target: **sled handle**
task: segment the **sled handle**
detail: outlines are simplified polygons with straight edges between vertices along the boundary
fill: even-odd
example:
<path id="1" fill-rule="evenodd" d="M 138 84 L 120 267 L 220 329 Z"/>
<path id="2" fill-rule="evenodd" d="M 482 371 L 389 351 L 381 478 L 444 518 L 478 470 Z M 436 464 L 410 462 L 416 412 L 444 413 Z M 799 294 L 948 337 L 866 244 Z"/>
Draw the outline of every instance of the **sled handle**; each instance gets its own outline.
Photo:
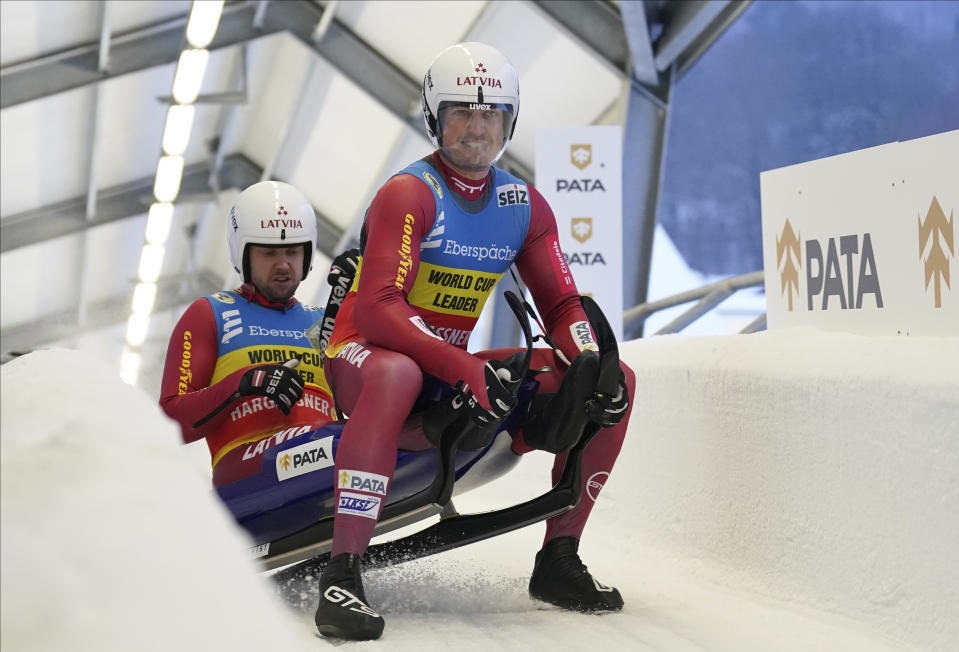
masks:
<path id="1" fill-rule="evenodd" d="M 525 377 L 531 362 L 533 343 L 532 331 L 528 315 L 524 307 L 526 305 L 512 290 L 508 290 L 503 294 L 507 302 L 517 319 L 523 332 L 526 344 L 526 350 L 523 358 L 520 363 L 522 368 L 516 370 L 520 379 Z"/>
<path id="2" fill-rule="evenodd" d="M 599 305 L 591 297 L 583 295 L 579 298 L 584 311 L 595 333 L 600 354 L 600 371 L 597 383 L 597 391 L 605 394 L 614 395 L 618 392 L 619 366 L 619 358 L 618 345 L 613 330 Z"/>

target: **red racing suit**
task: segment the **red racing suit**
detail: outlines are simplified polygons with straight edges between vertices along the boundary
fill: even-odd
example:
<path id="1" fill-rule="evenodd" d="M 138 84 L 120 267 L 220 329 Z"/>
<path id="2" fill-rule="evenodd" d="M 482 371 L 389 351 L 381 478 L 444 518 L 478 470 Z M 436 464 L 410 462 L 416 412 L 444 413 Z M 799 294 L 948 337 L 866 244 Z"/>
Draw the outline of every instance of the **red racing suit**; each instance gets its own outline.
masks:
<path id="1" fill-rule="evenodd" d="M 338 492 L 332 554 L 365 552 L 380 509 L 354 510 L 359 499 L 379 505 L 386 497 L 398 446 L 414 447 L 402 425 L 422 386 L 423 371 L 452 384 L 464 379 L 482 404 L 487 405 L 481 359 L 502 358 L 512 351 L 485 352 L 475 355 L 466 352 L 467 340 L 496 281 L 514 263 L 530 292 L 555 346 L 571 361 L 582 349 L 596 347 L 572 276 L 559 245 L 556 223 L 549 205 L 537 190 L 498 168 L 491 168 L 484 194 L 473 202 L 453 195 L 452 173 L 436 153 L 398 173 L 383 185 L 371 203 L 362 231 L 360 268 L 351 290 L 343 300 L 327 350 L 326 372 L 340 409 L 351 415 L 340 439 L 336 460 L 337 476 L 372 478 L 383 491 L 361 494 Z M 602 430 L 585 451 L 583 466 L 584 498 L 576 508 L 548 522 L 547 537 L 580 535 L 594 501 L 621 448 L 629 413 L 617 426 Z M 543 392 L 557 391 L 566 365 L 548 349 L 537 349 L 532 366 L 549 365 L 554 371 L 537 376 Z M 631 370 L 624 366 L 627 388 L 632 397 L 634 380 Z M 531 450 L 519 436 L 513 444 L 517 454 Z M 554 482 L 566 458 L 559 454 L 554 469 Z"/>
<path id="2" fill-rule="evenodd" d="M 266 449 L 329 422 L 335 418 L 332 396 L 320 364 L 320 354 L 314 350 L 305 334 L 306 329 L 322 316 L 322 312 L 291 299 L 286 305 L 270 303 L 249 283 L 232 292 L 223 291 L 197 300 L 187 308 L 171 334 L 161 386 L 160 405 L 166 414 L 179 423 L 185 444 L 205 437 L 211 455 L 214 486 L 219 487 L 258 472 Z M 304 395 L 285 416 L 270 399 L 258 396 L 240 396 L 198 429 L 193 426 L 213 411 L 237 391 L 241 376 L 253 365 L 284 362 L 293 357 L 301 358 L 296 370 L 304 380 Z"/>

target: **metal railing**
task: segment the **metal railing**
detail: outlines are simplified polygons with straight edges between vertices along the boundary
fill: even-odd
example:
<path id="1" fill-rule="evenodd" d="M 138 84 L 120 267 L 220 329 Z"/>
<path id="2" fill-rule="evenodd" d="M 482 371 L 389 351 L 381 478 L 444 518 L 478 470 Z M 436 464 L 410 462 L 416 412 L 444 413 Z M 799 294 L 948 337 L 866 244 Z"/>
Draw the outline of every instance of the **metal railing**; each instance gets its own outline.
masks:
<path id="1" fill-rule="evenodd" d="M 741 289 L 762 285 L 764 279 L 763 270 L 729 278 L 652 302 L 637 305 L 625 311 L 623 317 L 625 338 L 631 337 L 634 331 L 641 326 L 650 315 L 662 310 L 699 299 L 697 303 L 656 332 L 655 335 L 677 333 L 711 310 L 735 292 Z M 740 333 L 750 333 L 765 329 L 767 314 L 763 313 L 743 329 Z"/>

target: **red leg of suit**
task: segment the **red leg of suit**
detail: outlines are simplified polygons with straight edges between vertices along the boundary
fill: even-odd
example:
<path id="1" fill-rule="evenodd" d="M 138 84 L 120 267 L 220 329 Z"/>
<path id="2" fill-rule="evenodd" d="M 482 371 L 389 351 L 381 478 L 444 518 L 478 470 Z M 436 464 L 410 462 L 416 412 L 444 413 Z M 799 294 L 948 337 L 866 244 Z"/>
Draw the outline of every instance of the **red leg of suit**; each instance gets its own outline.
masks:
<path id="1" fill-rule="evenodd" d="M 368 354 L 356 365 L 360 357 L 355 349 L 349 359 L 341 356 L 327 361 L 325 369 L 339 407 L 350 416 L 339 443 L 336 458 L 337 477 L 343 469 L 379 474 L 391 479 L 394 471 L 399 437 L 407 417 L 422 387 L 422 373 L 414 361 L 407 356 L 371 345 L 362 345 Z M 580 537 L 599 491 L 612 469 L 623 442 L 632 405 L 632 400 L 626 416 L 617 426 L 601 430 L 584 452 L 582 463 L 583 498 L 575 508 L 547 521 L 546 541 L 561 536 Z M 363 555 L 372 536 L 376 521 L 364 516 L 336 513 L 332 556 L 345 552 Z M 551 368 L 537 376 L 541 393 L 558 391 L 566 365 L 554 357 L 552 349 L 534 349 L 531 369 Z M 477 353 L 483 359 L 503 359 L 518 349 L 502 349 Z M 554 485 L 561 475 L 566 455 L 557 455 L 551 475 Z M 629 395 L 633 396 L 635 380 L 632 370 L 622 363 Z M 531 451 L 518 436 L 513 448 L 519 454 Z M 336 500 L 339 505 L 340 489 L 336 489 Z"/>
<path id="2" fill-rule="evenodd" d="M 630 403 L 625 416 L 616 426 L 601 429 L 585 449 L 582 460 L 582 496 L 580 502 L 571 510 L 548 520 L 544 543 L 556 537 L 569 536 L 580 538 L 582 534 L 587 520 L 600 491 L 607 480 L 623 444 L 633 404 L 635 385 L 635 374 L 626 364 L 620 363 L 624 372 Z M 556 455 L 552 473 L 553 484 L 559 480 L 567 454 Z"/>
<path id="3" fill-rule="evenodd" d="M 391 479 L 395 469 L 398 437 L 422 387 L 422 373 L 416 362 L 402 354 L 364 343 L 361 350 L 353 349 L 350 356 L 326 360 L 325 369 L 339 408 L 350 416 L 340 438 L 335 461 L 337 478 L 343 469 L 379 474 Z M 363 555 L 369 543 L 376 523 L 374 518 L 338 512 L 335 517 L 332 557 L 345 552 Z M 336 504 L 340 505 L 340 486 L 336 490 Z"/>
<path id="4" fill-rule="evenodd" d="M 627 365 L 621 362 L 631 403 L 624 418 L 614 427 L 601 429 L 585 450 L 582 459 L 582 497 L 577 506 L 567 512 L 548 520 L 544 543 L 556 537 L 569 536 L 580 538 L 598 494 L 609 475 L 623 444 L 633 403 L 635 384 L 635 375 Z M 548 366 L 552 371 L 539 374 L 535 377 L 540 383 L 540 392 L 554 392 L 558 390 L 566 365 L 555 357 L 551 349 L 535 348 L 530 368 L 539 369 Z M 486 351 L 476 354 L 485 359 L 503 359 L 518 349 L 501 349 L 492 351 Z M 566 454 L 556 455 L 552 473 L 553 485 L 560 479 L 566 459 Z M 514 452 L 522 454 L 533 450 L 518 436 L 513 445 Z"/>

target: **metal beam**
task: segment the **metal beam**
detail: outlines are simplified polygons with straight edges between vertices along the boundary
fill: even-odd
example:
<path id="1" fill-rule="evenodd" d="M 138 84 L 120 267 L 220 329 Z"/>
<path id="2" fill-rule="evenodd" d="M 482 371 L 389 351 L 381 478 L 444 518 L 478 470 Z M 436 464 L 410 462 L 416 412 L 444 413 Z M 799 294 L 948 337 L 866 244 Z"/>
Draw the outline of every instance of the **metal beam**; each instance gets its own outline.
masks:
<path id="1" fill-rule="evenodd" d="M 297 38 L 328 61 L 342 74 L 350 78 L 398 118 L 418 130 L 422 128 L 418 107 L 421 93 L 420 81 L 412 79 L 335 18 L 319 43 L 313 40 L 314 31 L 324 12 L 323 8 L 308 0 L 286 0 L 266 3 L 243 2 L 226 5 L 215 37 L 208 49 L 215 50 L 251 41 L 270 34 L 286 32 Z M 187 14 L 179 17 L 114 37 L 111 43 L 111 68 L 105 74 L 98 71 L 98 42 L 46 57 L 4 67 L 0 72 L 0 108 L 5 108 L 107 79 L 176 61 L 183 47 Z M 502 166 L 531 181 L 533 170 L 508 153 L 502 160 Z"/>
<path id="2" fill-rule="evenodd" d="M 108 223 L 146 213 L 153 200 L 154 177 L 150 176 L 128 183 L 101 190 L 98 194 L 94 219 L 86 220 L 86 197 L 79 197 L 5 218 L 0 225 L 0 251 L 4 252 L 50 239 L 79 232 Z M 236 154 L 224 158 L 218 177 L 220 189 L 242 189 L 259 181 L 262 173 L 261 168 L 242 155 Z M 184 171 L 178 202 L 190 201 L 198 196 L 209 198 L 213 193 L 209 186 L 210 174 L 214 161 L 209 161 L 187 167 Z M 335 257 L 335 246 L 342 234 L 342 229 L 317 211 L 320 250 L 329 257 Z"/>
<path id="3" fill-rule="evenodd" d="M 667 76 L 659 74 L 655 65 L 642 3 L 624 3 L 619 9 L 604 0 L 595 0 L 591 2 L 570 2 L 566 0 L 532 0 L 533 4 L 570 36 L 581 43 L 598 56 L 599 60 L 619 75 L 625 77 L 652 101 L 662 106 L 666 106 L 669 90 Z M 624 88 L 624 94 L 628 93 L 629 89 Z"/>
<path id="4" fill-rule="evenodd" d="M 101 101 L 101 88 L 98 83 L 92 86 L 93 92 L 92 105 L 90 111 L 88 174 L 86 205 L 86 219 L 92 219 L 95 213 L 98 188 L 97 166 L 99 149 L 101 114 L 100 107 Z M 102 73 L 108 70 L 109 66 L 110 33 L 112 1 L 106 0 L 99 5 L 101 27 L 98 54 L 98 71 Z M 84 326 L 86 319 L 87 300 L 89 293 L 86 264 L 88 253 L 87 243 L 85 241 L 80 249 L 80 273 L 76 275 L 78 303 L 78 326 Z"/>
<path id="5" fill-rule="evenodd" d="M 675 81 L 684 73 L 750 4 L 750 0 L 696 0 L 698 1 L 671 3 L 666 6 L 670 13 L 665 21 L 663 32 L 656 42 L 655 49 L 655 59 L 657 68 L 661 71 L 667 70 L 676 63 Z"/>
<path id="6" fill-rule="evenodd" d="M 0 108 L 5 108 L 94 83 L 177 61 L 185 43 L 185 31 L 188 13 L 117 35 L 111 39 L 110 66 L 108 71 L 100 71 L 100 50 L 98 41 L 43 57 L 5 66 L 0 71 Z M 250 27 L 255 10 L 255 6 L 245 3 L 229 4 L 224 8 L 217 34 L 211 48 L 225 47 L 264 35 L 268 32 L 256 32 Z"/>
<path id="7" fill-rule="evenodd" d="M 751 0 L 735 0 L 727 5 L 710 23 L 686 48 L 676 60 L 676 80 L 680 79 L 712 45 L 745 11 L 751 4 Z"/>
<path id="8" fill-rule="evenodd" d="M 648 21 L 646 15 L 646 2 L 626 2 L 620 4 L 620 9 L 624 32 L 627 41 L 632 62 L 631 76 L 642 83 L 658 86 L 660 82 L 659 72 L 656 68 Z"/>
<path id="9" fill-rule="evenodd" d="M 32 350 L 36 347 L 75 337 L 81 333 L 117 325 L 126 319 L 130 311 L 130 293 L 122 293 L 108 299 L 91 303 L 87 308 L 85 322 L 82 327 L 78 324 L 77 309 L 73 307 L 3 331 L 0 358 L 4 362 Z M 223 289 L 223 279 L 206 271 L 181 277 L 160 279 L 153 313 L 157 313 L 191 302 L 197 298 Z"/>
<path id="10" fill-rule="evenodd" d="M 670 76 L 663 75 L 665 103 L 652 102 L 647 92 L 636 79 L 631 84 L 624 139 L 624 150 L 631 154 L 624 159 L 623 233 L 624 251 L 624 307 L 647 302 L 655 230 L 669 127 L 669 94 L 672 88 Z M 642 336 L 641 324 L 636 335 Z"/>
<path id="11" fill-rule="evenodd" d="M 605 1 L 579 2 L 570 2 L 566 0 L 532 0 L 534 4 L 557 23 L 569 34 L 592 50 L 607 64 L 624 76 L 628 76 L 630 69 L 630 52 L 620 12 L 613 4 Z"/>

